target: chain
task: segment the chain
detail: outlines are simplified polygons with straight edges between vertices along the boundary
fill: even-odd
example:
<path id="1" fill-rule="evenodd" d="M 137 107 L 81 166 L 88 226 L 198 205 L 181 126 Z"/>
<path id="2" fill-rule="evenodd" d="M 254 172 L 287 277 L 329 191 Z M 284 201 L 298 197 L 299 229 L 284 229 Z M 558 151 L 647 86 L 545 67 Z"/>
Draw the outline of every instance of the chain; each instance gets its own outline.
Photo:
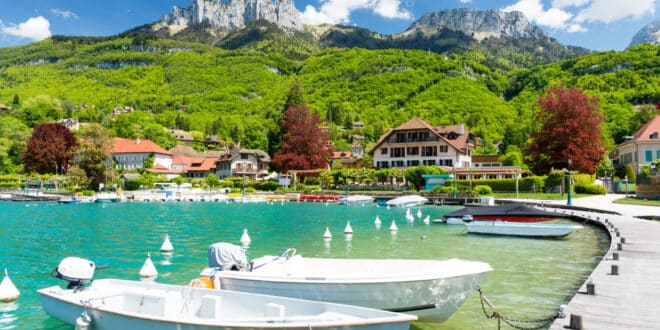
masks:
<path id="1" fill-rule="evenodd" d="M 495 307 L 485 296 L 481 290 L 480 285 L 475 288 L 479 293 L 481 306 L 484 314 L 487 319 L 491 319 L 496 318 L 498 321 L 498 329 L 500 329 L 501 321 L 503 321 L 510 326 L 516 329 L 523 330 L 531 330 L 542 329 L 546 328 L 555 320 L 557 316 L 554 316 L 541 319 L 533 320 L 527 320 L 513 319 L 501 314 L 497 311 Z M 517 325 L 520 324 L 539 324 L 531 327 Z M 489 313 L 486 307 L 487 305 L 491 312 Z"/>

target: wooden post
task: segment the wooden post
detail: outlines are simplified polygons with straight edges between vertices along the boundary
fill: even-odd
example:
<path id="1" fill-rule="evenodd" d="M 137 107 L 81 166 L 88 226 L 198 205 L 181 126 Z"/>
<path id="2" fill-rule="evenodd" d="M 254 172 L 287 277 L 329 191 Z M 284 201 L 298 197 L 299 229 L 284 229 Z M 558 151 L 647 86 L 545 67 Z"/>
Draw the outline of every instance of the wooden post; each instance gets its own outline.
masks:
<path id="1" fill-rule="evenodd" d="M 611 265 L 611 274 L 609 275 L 619 275 L 618 270 L 618 265 Z"/>
<path id="2" fill-rule="evenodd" d="M 595 295 L 595 284 L 592 282 L 588 282 L 586 286 L 588 296 L 589 295 Z"/>
<path id="3" fill-rule="evenodd" d="M 569 329 L 580 330 L 582 329 L 582 319 L 580 315 L 571 314 L 570 320 Z"/>

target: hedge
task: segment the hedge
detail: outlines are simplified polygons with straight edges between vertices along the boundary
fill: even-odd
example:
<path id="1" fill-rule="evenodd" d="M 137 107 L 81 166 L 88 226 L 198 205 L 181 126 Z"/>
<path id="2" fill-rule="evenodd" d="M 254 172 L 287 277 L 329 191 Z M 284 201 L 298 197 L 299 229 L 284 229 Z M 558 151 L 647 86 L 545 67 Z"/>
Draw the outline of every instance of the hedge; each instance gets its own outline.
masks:
<path id="1" fill-rule="evenodd" d="M 592 194 L 598 194 L 602 195 L 606 194 L 606 190 L 604 186 L 600 185 L 592 184 L 576 184 L 575 187 L 575 192 L 577 193 Z"/>
<path id="2" fill-rule="evenodd" d="M 495 192 L 516 192 L 516 179 L 481 179 L 479 180 L 471 180 L 472 187 L 481 186 L 488 186 Z M 542 192 L 544 180 L 543 177 L 535 176 L 531 177 L 527 177 L 518 179 L 518 191 L 531 192 L 533 187 L 536 192 Z M 458 180 L 456 182 L 459 190 L 469 190 L 470 184 L 470 180 Z M 449 180 L 445 183 L 446 186 L 453 187 L 453 181 Z"/>

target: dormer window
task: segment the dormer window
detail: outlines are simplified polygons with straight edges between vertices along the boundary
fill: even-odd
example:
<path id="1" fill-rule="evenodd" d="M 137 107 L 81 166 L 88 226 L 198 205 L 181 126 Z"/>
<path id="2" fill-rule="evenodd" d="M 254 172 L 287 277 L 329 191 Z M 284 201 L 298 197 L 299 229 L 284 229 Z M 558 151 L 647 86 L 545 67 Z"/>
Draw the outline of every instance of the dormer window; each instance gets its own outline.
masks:
<path id="1" fill-rule="evenodd" d="M 659 135 L 659 133 L 657 132 L 653 132 L 655 133 L 650 134 L 650 139 L 652 139 L 657 140 Z"/>

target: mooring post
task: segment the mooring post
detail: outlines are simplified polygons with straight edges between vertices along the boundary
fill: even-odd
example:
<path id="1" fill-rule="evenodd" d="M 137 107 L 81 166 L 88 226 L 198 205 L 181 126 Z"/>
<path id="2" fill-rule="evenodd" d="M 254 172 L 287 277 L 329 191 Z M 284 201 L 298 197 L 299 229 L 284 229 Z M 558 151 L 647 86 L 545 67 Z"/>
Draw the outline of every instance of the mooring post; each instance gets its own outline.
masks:
<path id="1" fill-rule="evenodd" d="M 580 315 L 571 314 L 569 326 L 569 329 L 580 330 L 582 329 L 582 319 Z"/>
<path id="2" fill-rule="evenodd" d="M 617 243 L 617 250 L 622 250 L 622 243 Z"/>
<path id="3" fill-rule="evenodd" d="M 614 252 L 612 256 L 612 259 L 615 260 L 619 260 L 619 254 L 615 252 Z"/>
<path id="4" fill-rule="evenodd" d="M 591 281 L 590 281 L 586 284 L 587 294 L 590 295 L 595 295 L 595 284 Z"/>
<path id="5" fill-rule="evenodd" d="M 618 265 L 611 265 L 611 274 L 609 275 L 615 275 L 613 276 L 619 275 L 618 270 Z"/>
<path id="6" fill-rule="evenodd" d="M 625 243 L 625 237 L 621 237 L 620 240 L 620 241 L 622 244 Z"/>

